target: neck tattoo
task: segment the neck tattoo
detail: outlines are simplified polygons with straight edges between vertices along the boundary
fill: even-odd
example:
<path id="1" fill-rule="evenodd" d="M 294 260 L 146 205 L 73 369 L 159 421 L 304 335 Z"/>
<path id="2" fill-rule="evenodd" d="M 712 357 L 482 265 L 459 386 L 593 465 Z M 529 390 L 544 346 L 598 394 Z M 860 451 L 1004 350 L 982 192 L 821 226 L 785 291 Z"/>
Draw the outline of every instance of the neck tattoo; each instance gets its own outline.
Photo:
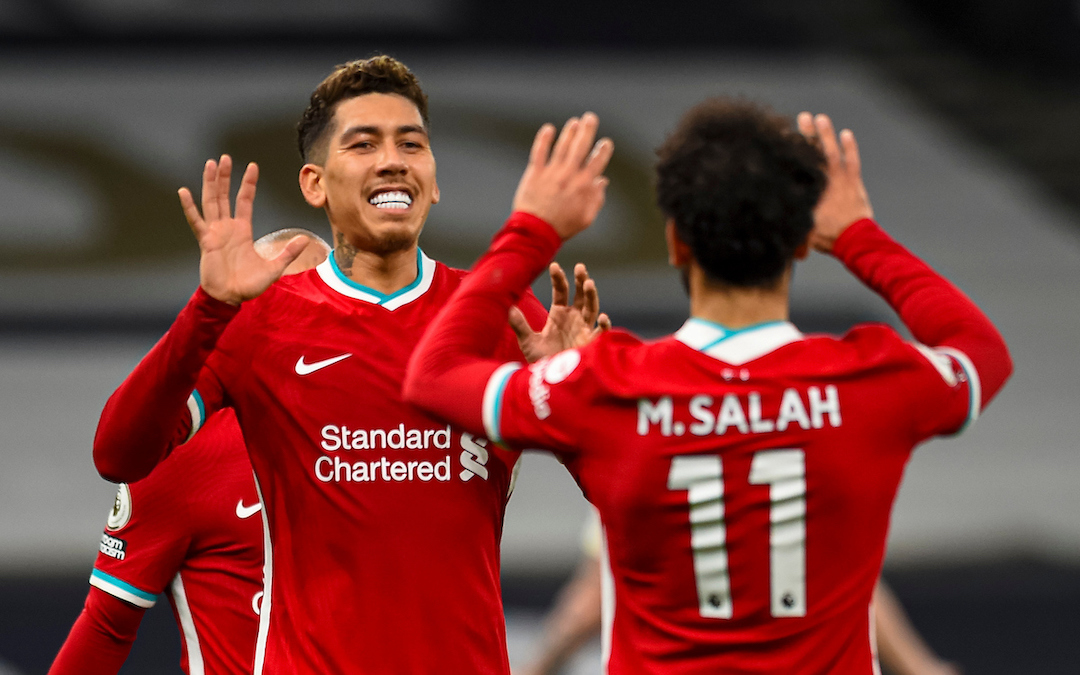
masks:
<path id="1" fill-rule="evenodd" d="M 351 277 L 353 262 L 358 253 L 358 249 L 348 243 L 342 233 L 338 233 L 336 242 L 336 246 L 333 253 L 335 257 L 335 261 L 340 271 L 347 276 Z"/>

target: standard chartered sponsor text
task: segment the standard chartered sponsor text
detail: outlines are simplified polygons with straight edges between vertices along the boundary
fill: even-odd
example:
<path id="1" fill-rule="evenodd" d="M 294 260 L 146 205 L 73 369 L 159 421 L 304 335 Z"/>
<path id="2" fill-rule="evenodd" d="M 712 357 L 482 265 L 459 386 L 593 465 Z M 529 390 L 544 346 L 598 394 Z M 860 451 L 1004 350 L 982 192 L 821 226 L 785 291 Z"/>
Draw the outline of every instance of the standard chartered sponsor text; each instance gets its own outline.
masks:
<path id="1" fill-rule="evenodd" d="M 449 449 L 451 442 L 451 430 L 449 424 L 443 429 L 406 429 L 404 424 L 400 424 L 396 427 L 389 429 L 355 429 L 342 425 L 325 425 L 321 431 L 322 441 L 321 446 L 326 451 L 346 450 L 393 449 Z"/>
<path id="2" fill-rule="evenodd" d="M 451 480 L 451 462 L 449 454 L 433 461 L 416 459 L 395 460 L 385 457 L 355 461 L 356 456 L 340 455 L 337 451 L 450 449 L 451 429 L 449 425 L 441 429 L 410 429 L 401 424 L 390 429 L 356 429 L 343 425 L 326 425 L 321 430 L 321 446 L 325 451 L 335 453 L 317 458 L 314 465 L 315 477 L 322 482 L 405 482 L 417 480 L 423 482 L 435 481 L 444 482 Z"/>

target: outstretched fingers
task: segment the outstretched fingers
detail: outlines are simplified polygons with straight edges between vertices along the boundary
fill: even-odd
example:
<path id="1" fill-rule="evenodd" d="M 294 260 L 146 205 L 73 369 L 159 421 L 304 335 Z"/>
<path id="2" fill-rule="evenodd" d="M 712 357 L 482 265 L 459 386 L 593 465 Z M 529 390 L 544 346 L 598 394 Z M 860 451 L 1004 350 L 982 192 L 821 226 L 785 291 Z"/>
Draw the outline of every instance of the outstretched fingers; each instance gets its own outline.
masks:
<path id="1" fill-rule="evenodd" d="M 590 342 L 601 334 L 612 329 L 612 323 L 609 317 L 606 313 L 602 313 L 598 316 L 595 328 L 591 330 L 589 340 Z"/>
<path id="2" fill-rule="evenodd" d="M 600 177 L 607 167 L 613 155 L 614 147 L 613 141 L 609 138 L 605 137 L 595 143 L 585 165 L 587 172 L 593 176 Z M 606 187 L 606 177 L 603 182 L 603 187 Z"/>
<path id="3" fill-rule="evenodd" d="M 188 188 L 183 187 L 178 190 L 178 196 L 186 219 L 197 240 L 200 239 L 205 228 L 205 224 L 195 203 L 193 196 Z"/>
<path id="4" fill-rule="evenodd" d="M 819 114 L 814 117 L 814 123 L 818 139 L 830 169 L 841 166 L 842 160 L 834 128 L 831 120 L 827 115 Z"/>
<path id="5" fill-rule="evenodd" d="M 231 157 L 226 154 L 222 154 L 218 163 L 217 182 L 217 196 L 218 216 L 226 220 L 232 216 L 232 210 L 230 204 L 230 189 L 232 165 Z"/>
<path id="6" fill-rule="evenodd" d="M 571 169 L 577 169 L 583 166 L 593 146 L 599 123 L 598 117 L 593 112 L 586 112 L 578 122 L 574 136 L 570 140 L 566 160 Z"/>
<path id="7" fill-rule="evenodd" d="M 555 127 L 549 123 L 544 123 L 538 131 L 534 139 L 530 154 L 529 164 L 531 169 L 538 169 L 544 167 L 547 163 L 555 137 Z"/>
<path id="8" fill-rule="evenodd" d="M 252 218 L 254 201 L 259 173 L 257 164 L 253 162 L 247 165 L 237 194 L 235 212 L 236 219 L 246 222 L 250 222 Z"/>
<path id="9" fill-rule="evenodd" d="M 208 221 L 216 221 L 219 217 L 217 194 L 217 190 L 218 164 L 212 159 L 206 162 L 204 166 L 201 197 L 202 213 L 203 218 Z"/>
<path id="10" fill-rule="evenodd" d="M 857 143 L 854 133 L 849 129 L 843 129 L 840 134 L 840 140 L 843 151 L 844 160 L 847 170 L 851 175 L 857 176 L 861 175 L 861 161 Z"/>
<path id="11" fill-rule="evenodd" d="M 552 285 L 552 306 L 569 306 L 569 284 L 565 273 L 561 267 L 557 262 L 552 262 L 549 266 L 549 273 Z"/>
<path id="12" fill-rule="evenodd" d="M 565 163 L 567 158 L 572 141 L 578 134 L 580 123 L 580 119 L 576 117 L 572 117 L 568 119 L 555 142 L 550 158 L 549 165 L 561 165 Z"/>

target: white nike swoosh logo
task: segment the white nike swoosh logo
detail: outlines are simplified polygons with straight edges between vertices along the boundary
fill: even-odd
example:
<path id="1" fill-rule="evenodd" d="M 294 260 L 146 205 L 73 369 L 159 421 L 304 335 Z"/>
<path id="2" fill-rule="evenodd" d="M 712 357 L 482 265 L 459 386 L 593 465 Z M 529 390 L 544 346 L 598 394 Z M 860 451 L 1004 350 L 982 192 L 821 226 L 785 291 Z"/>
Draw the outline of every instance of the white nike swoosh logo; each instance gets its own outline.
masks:
<path id="1" fill-rule="evenodd" d="M 336 357 L 312 363 L 305 363 L 303 355 L 299 358 L 295 366 L 295 372 L 299 375 L 306 375 L 339 362 L 351 356 L 351 352 Z"/>
<path id="2" fill-rule="evenodd" d="M 247 519 L 262 509 L 261 503 L 256 503 L 251 506 L 244 506 L 243 500 L 239 500 L 236 509 L 236 515 L 241 519 Z"/>

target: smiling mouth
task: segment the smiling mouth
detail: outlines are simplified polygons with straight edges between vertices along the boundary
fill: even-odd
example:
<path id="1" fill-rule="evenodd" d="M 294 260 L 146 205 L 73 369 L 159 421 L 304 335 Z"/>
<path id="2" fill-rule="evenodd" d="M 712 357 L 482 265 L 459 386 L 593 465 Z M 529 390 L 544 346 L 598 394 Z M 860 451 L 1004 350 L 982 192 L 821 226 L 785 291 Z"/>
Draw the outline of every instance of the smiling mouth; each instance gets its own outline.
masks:
<path id="1" fill-rule="evenodd" d="M 399 209 L 403 210 L 409 208 L 412 202 L 411 196 L 403 191 L 396 190 L 392 191 L 381 192 L 374 195 L 369 199 L 369 203 L 380 209 L 388 209 L 386 210 Z"/>

